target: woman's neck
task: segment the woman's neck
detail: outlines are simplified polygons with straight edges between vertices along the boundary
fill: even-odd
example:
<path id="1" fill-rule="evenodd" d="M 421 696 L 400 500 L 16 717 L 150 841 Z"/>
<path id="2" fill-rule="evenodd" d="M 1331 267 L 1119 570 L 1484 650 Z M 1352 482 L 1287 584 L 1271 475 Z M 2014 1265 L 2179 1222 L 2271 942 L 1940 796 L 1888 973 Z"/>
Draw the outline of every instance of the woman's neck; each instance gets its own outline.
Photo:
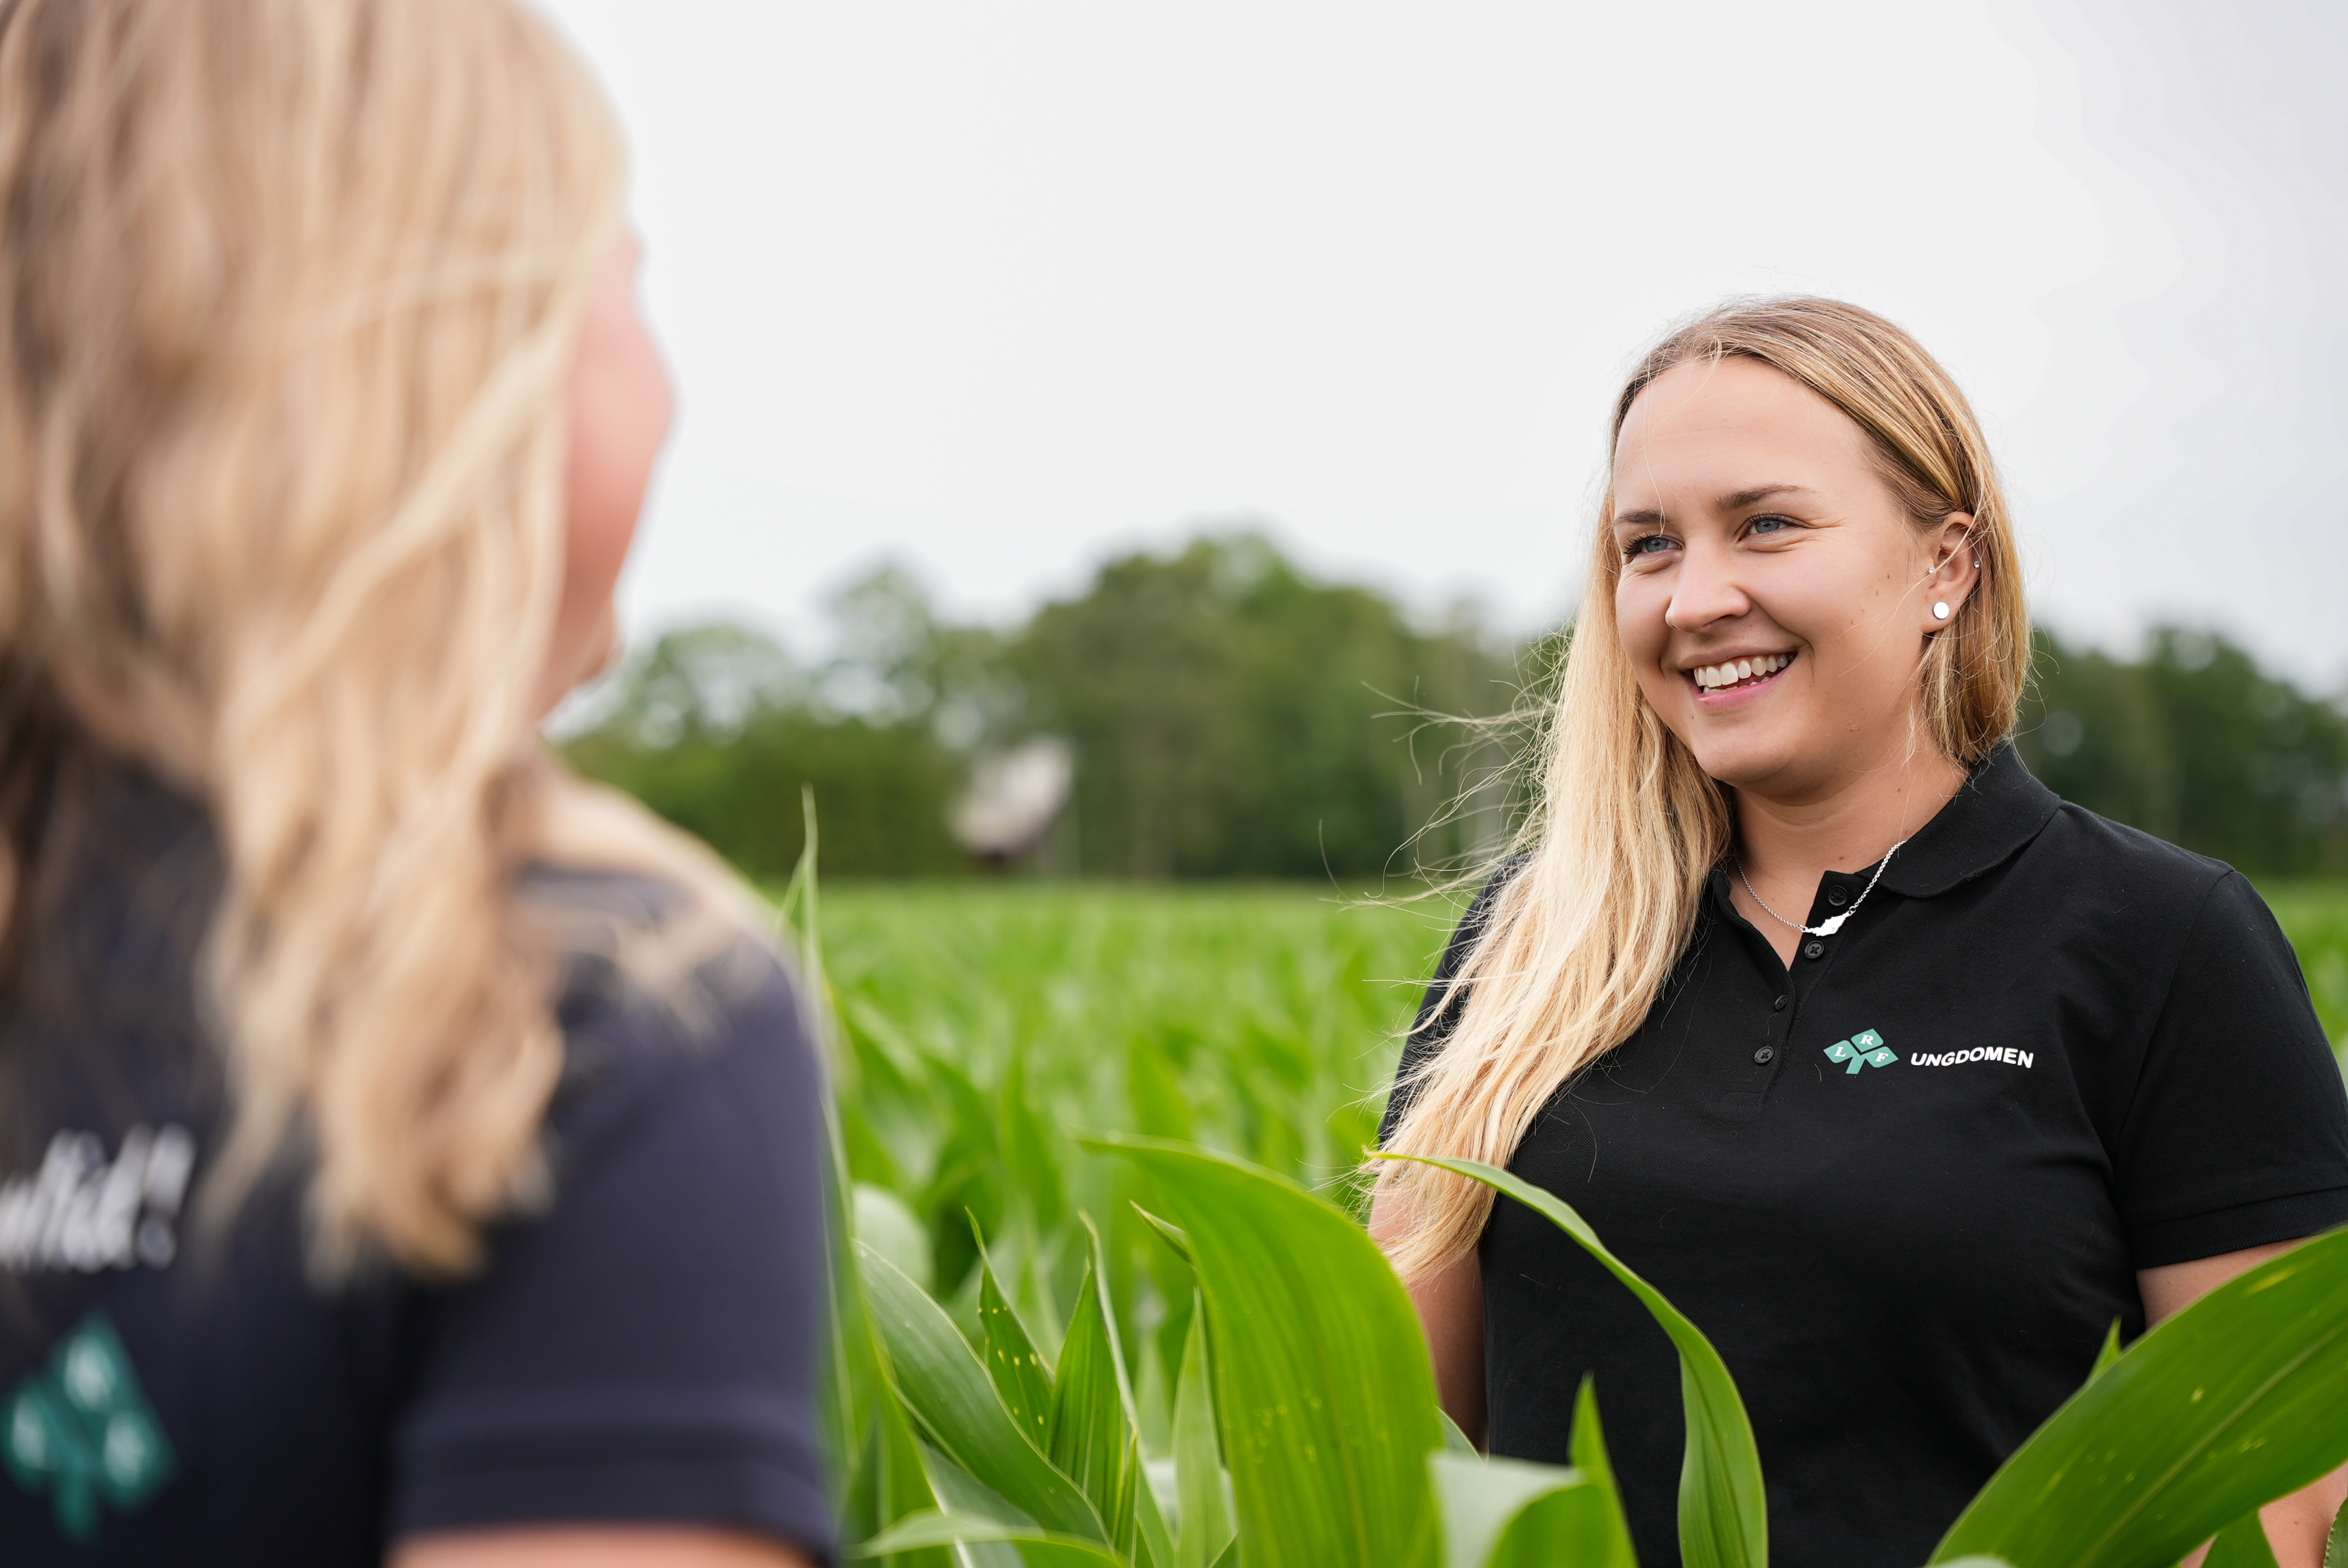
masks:
<path id="1" fill-rule="evenodd" d="M 1902 758 L 1853 774 L 1832 787 L 1784 798 L 1741 787 L 1735 794 L 1738 867 L 1744 875 L 1732 882 L 1732 900 L 1789 963 L 1798 933 L 1755 906 L 1746 883 L 1785 920 L 1805 921 L 1822 876 L 1829 871 L 1852 872 L 1874 864 L 1931 820 L 1965 781 L 1965 770 L 1931 746 L 1924 744 Z"/>
<path id="2" fill-rule="evenodd" d="M 1789 799 L 1776 799 L 1746 788 L 1735 792 L 1740 856 L 1748 874 L 1762 870 L 1807 869 L 1813 878 L 1828 870 L 1850 871 L 1870 865 L 1931 818 L 1964 782 L 1965 770 L 1936 751 L 1928 751 L 1900 764 L 1855 775 L 1836 790 Z"/>

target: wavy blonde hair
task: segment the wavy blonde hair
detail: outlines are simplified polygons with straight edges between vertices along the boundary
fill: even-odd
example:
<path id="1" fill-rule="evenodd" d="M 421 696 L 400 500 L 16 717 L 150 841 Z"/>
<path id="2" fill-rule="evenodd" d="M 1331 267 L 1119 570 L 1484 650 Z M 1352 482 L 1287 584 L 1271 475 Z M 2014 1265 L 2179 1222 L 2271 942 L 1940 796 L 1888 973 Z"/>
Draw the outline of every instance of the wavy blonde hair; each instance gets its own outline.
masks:
<path id="1" fill-rule="evenodd" d="M 541 19 L 511 0 L 8 0 L 0 6 L 0 915 L 20 950 L 46 818 L 82 756 L 126 757 L 203 803 L 217 836 L 224 881 L 203 954 L 203 1001 L 225 1062 L 235 1117 L 206 1194 L 223 1214 L 289 1150 L 305 1161 L 313 1263 L 331 1277 L 373 1252 L 425 1273 L 458 1274 L 478 1262 L 482 1225 L 543 1188 L 539 1128 L 563 1063 L 552 992 L 565 951 L 583 942 L 523 894 L 520 873 L 542 862 L 633 867 L 690 889 L 692 907 L 741 909 L 711 856 L 559 770 L 536 735 L 533 706 L 563 576 L 564 391 L 591 279 L 621 234 L 623 163 L 613 120 L 583 68 Z"/>
<path id="2" fill-rule="evenodd" d="M 1732 800 L 1645 702 L 1616 631 L 1613 592 L 1622 564 L 1604 523 L 1615 510 L 1611 482 L 1600 511 L 1581 613 L 1539 747 L 1536 801 L 1509 853 L 1524 862 L 1498 893 L 1443 1002 L 1461 1006 L 1450 1038 L 1395 1089 L 1408 1101 L 1385 1152 L 1506 1164 L 1544 1106 L 1578 1071 L 1631 1036 L 1644 1020 L 1692 932 L 1704 880 L 1732 842 Z M 1838 301 L 1797 298 L 1729 302 L 1673 331 L 1640 361 L 1612 408 L 1615 439 L 1637 395 L 1667 371 L 1689 362 L 1738 355 L 1767 364 L 1830 401 L 1870 436 L 1885 479 L 1919 530 L 1938 528 L 1952 512 L 1970 513 L 1982 579 L 1948 626 L 1932 634 L 1919 676 L 1925 732 L 1944 754 L 1970 769 L 2012 730 L 2028 659 L 2028 628 L 2011 520 L 1985 439 L 1961 390 L 1913 338 L 1881 317 Z M 1400 1274 L 1416 1280 L 1473 1247 L 1489 1214 L 1490 1190 L 1416 1163 L 1374 1162 L 1384 1244 Z"/>

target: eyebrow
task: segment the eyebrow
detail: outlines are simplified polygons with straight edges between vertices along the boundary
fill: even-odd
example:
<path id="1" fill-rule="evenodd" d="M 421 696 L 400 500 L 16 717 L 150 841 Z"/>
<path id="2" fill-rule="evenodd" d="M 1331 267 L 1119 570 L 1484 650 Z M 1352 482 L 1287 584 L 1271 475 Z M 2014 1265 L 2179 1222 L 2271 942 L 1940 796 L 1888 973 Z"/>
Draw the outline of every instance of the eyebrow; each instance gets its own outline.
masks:
<path id="1" fill-rule="evenodd" d="M 1714 503 L 1714 509 L 1725 512 L 1738 510 L 1769 497 L 1780 495 L 1811 496 L 1818 493 L 1809 487 L 1787 483 L 1767 483 L 1720 496 Z M 1664 514 L 1657 509 L 1642 509 L 1616 515 L 1612 525 L 1616 528 L 1658 526 L 1666 520 Z"/>

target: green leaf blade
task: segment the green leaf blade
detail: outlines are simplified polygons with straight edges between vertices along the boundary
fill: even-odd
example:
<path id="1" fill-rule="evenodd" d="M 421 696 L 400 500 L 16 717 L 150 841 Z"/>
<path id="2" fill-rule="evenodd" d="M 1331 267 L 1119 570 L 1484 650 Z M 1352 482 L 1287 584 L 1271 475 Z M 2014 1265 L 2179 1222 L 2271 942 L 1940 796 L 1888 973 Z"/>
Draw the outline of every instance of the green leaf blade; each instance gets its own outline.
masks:
<path id="1" fill-rule="evenodd" d="M 1506 1526 L 1483 1568 L 1580 1568 L 1603 1561 L 1611 1538 L 1607 1498 L 1596 1488 L 1585 1483 L 1554 1491 L 1526 1505 Z"/>
<path id="2" fill-rule="evenodd" d="M 945 1312 L 901 1273 L 869 1249 L 860 1249 L 862 1279 L 870 1315 L 891 1363 L 897 1391 L 928 1436 L 949 1459 L 1048 1530 L 1107 1543 L 1108 1534 L 1084 1492 L 1052 1465 L 1018 1428 L 983 1368 Z"/>
<path id="3" fill-rule="evenodd" d="M 1583 1487 L 1584 1478 L 1574 1469 L 1506 1459 L 1489 1460 L 1445 1450 L 1429 1454 L 1426 1463 L 1442 1517 L 1444 1568 L 1487 1568 L 1512 1523 L 1538 1501 L 1560 1491 Z M 1572 1568 L 1583 1568 L 1579 1558 L 1560 1558 Z"/>
<path id="4" fill-rule="evenodd" d="M 2348 1460 L 2348 1229 L 2326 1234 L 2227 1283 L 2146 1334 L 2061 1408 L 1999 1471 L 1952 1528 L 1932 1560 L 1941 1563 L 1969 1553 L 1993 1553 L 2026 1568 L 2131 1568 L 2145 1563 L 2170 1563 L 2265 1502 L 2300 1489 Z"/>
<path id="5" fill-rule="evenodd" d="M 1576 1212 L 1551 1194 L 1504 1171 L 1477 1162 L 1427 1159 L 1425 1163 L 1484 1184 L 1535 1210 L 1570 1235 L 1632 1292 L 1672 1339 L 1680 1355 L 1688 1436 L 1679 1501 L 1681 1549 L 1686 1568 L 1766 1568 L 1766 1500 L 1757 1448 L 1748 1416 L 1724 1361 L 1703 1333 L 1649 1284 L 1613 1255 Z"/>
<path id="6" fill-rule="evenodd" d="M 1005 1409 L 1023 1431 L 1041 1448 L 1048 1443 L 1052 1394 L 1050 1373 L 1021 1321 L 1004 1296 L 988 1258 L 982 1250 L 979 1313 L 983 1338 L 983 1351 L 987 1372 Z"/>
<path id="7" fill-rule="evenodd" d="M 1179 1504 L 1174 1568 L 1210 1568 L 1234 1535 L 1219 1448 L 1203 1307 L 1196 1307 L 1187 1337 L 1175 1401 L 1173 1440 Z"/>
<path id="8" fill-rule="evenodd" d="M 2089 1373 L 2089 1382 L 2100 1377 L 2117 1362 L 2122 1353 L 2120 1339 L 2120 1320 L 2116 1317 L 2108 1327 L 2106 1337 Z"/>
<path id="9" fill-rule="evenodd" d="M 1108 1527 L 1117 1548 L 1129 1555 L 1134 1551 L 1136 1489 L 1142 1485 L 1137 1441 L 1126 1406 L 1102 1286 L 1093 1263 L 1088 1261 L 1057 1361 L 1052 1389 L 1047 1454 L 1057 1470 L 1077 1483 Z"/>
<path id="10" fill-rule="evenodd" d="M 1570 1441 L 1570 1455 L 1572 1464 L 1601 1494 L 1607 1524 L 1605 1543 L 1601 1553 L 1591 1559 L 1591 1568 L 1636 1568 L 1635 1553 L 1616 1480 L 1604 1442 L 1592 1378 L 1585 1375 L 1577 1392 L 1575 1413 Z"/>
<path id="11" fill-rule="evenodd" d="M 853 1555 L 863 1557 L 901 1553 L 922 1548 L 949 1549 L 957 1545 L 995 1542 L 1015 1543 L 1029 1568 L 1128 1568 L 1125 1561 L 1093 1542 L 1030 1528 L 1009 1526 L 982 1518 L 939 1512 L 908 1519 L 860 1548 Z"/>
<path id="12" fill-rule="evenodd" d="M 2259 1513 L 2254 1511 L 2218 1533 L 2201 1568 L 2279 1568 Z"/>
<path id="13" fill-rule="evenodd" d="M 1430 1360 L 1406 1293 L 1383 1255 L 1350 1216 L 1283 1179 L 1227 1157 L 1148 1139 L 1089 1139 L 1088 1145 L 1128 1159 L 1151 1174 L 1190 1245 L 1204 1301 L 1221 1433 L 1248 1568 L 1432 1568 L 1438 1550 L 1437 1523 L 1425 1456 L 1443 1445 Z"/>

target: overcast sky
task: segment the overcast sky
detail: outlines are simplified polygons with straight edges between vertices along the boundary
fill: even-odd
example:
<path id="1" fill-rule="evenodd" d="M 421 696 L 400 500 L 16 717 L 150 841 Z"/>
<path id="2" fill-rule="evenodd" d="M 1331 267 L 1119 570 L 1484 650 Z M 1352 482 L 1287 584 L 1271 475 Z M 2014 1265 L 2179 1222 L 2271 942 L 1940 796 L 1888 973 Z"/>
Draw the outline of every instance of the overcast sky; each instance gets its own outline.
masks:
<path id="1" fill-rule="evenodd" d="M 1602 462 L 1605 411 L 1628 361 L 1672 319 L 1731 292 L 1818 292 L 1855 300 L 1907 325 L 1960 377 L 1988 425 L 2016 502 L 2035 611 L 2061 631 L 2125 650 L 2156 616 L 2218 624 L 2306 682 L 2348 685 L 2348 8 L 2320 4 L 2132 0 L 1609 4 L 1346 0 L 550 0 L 613 94 L 633 144 L 648 305 L 683 387 L 682 415 L 623 594 L 633 634 L 722 613 L 820 647 L 824 595 L 883 557 L 914 567 L 954 613 L 1005 619 L 1080 586 L 1108 554 L 1181 539 L 1202 519 L 1256 518 L 1317 572 L 1375 583 L 1430 611 L 1465 596 L 1528 630 L 1568 607 Z"/>

